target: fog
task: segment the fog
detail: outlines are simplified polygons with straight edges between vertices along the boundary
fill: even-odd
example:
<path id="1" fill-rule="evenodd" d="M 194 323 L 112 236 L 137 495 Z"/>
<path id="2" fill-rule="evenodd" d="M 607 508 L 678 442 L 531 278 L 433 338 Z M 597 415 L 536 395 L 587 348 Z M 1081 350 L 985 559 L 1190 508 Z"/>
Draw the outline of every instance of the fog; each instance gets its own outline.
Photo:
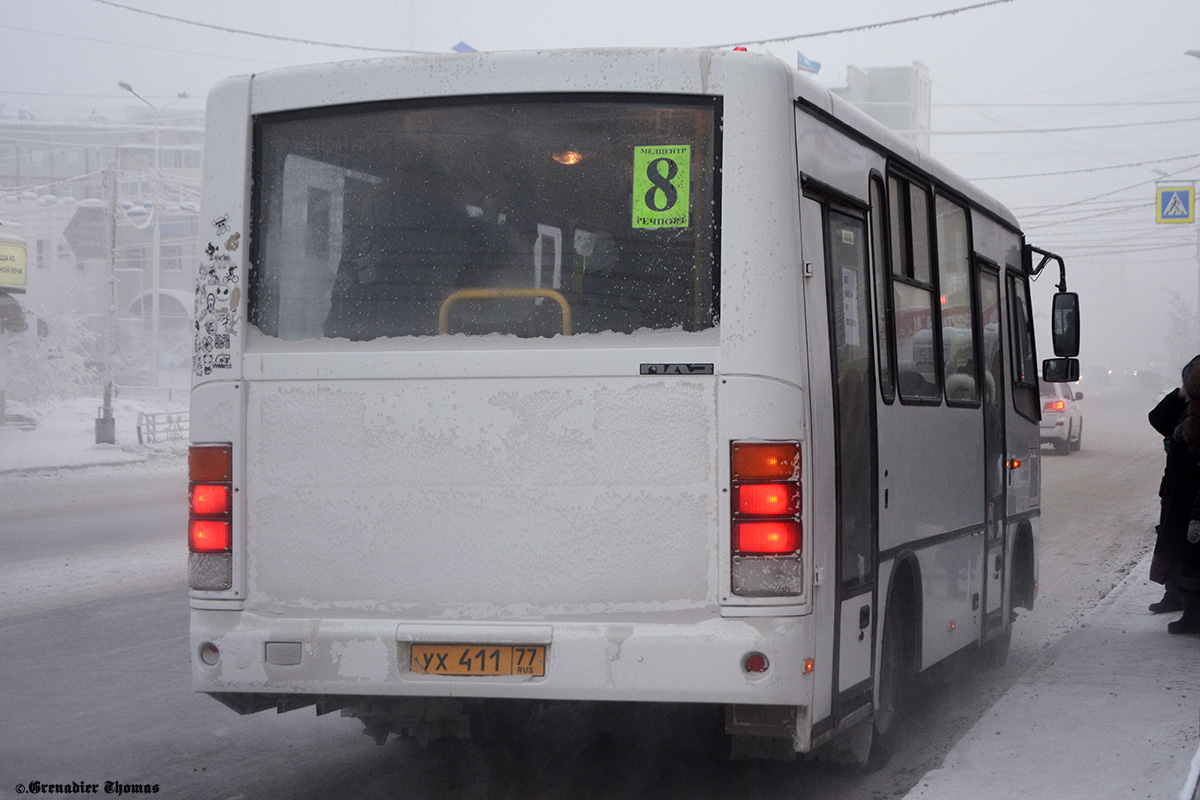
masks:
<path id="1" fill-rule="evenodd" d="M 1200 18 L 1193 0 L 1160 0 L 1142 5 L 1118 0 L 997 0 L 991 3 L 965 0 L 866 0 L 852 4 L 777 2 L 724 3 L 707 0 L 647 4 L 628 0 L 589 4 L 520 0 L 514 2 L 358 0 L 352 3 L 212 0 L 8 0 L 4 4 L 0 117 L 63 120 L 92 116 L 112 120 L 147 111 L 117 84 L 125 81 L 152 105 L 200 112 L 207 89 L 224 76 L 321 61 L 381 57 L 404 50 L 445 52 L 461 41 L 479 50 L 611 46 L 708 46 L 743 42 L 795 64 L 798 51 L 822 65 L 816 79 L 827 86 L 845 85 L 848 67 L 928 66 L 933 94 L 931 149 L 934 156 L 985 188 L 1018 214 L 1032 243 L 1066 257 L 1069 288 L 1082 294 L 1084 381 L 1154 368 L 1170 372 L 1200 345 L 1195 313 L 1200 285 L 1200 243 L 1195 224 L 1155 224 L 1155 181 L 1189 182 L 1200 175 L 1200 59 L 1186 54 L 1200 47 Z M 1039 317 L 1043 319 L 1056 274 L 1038 282 Z"/>

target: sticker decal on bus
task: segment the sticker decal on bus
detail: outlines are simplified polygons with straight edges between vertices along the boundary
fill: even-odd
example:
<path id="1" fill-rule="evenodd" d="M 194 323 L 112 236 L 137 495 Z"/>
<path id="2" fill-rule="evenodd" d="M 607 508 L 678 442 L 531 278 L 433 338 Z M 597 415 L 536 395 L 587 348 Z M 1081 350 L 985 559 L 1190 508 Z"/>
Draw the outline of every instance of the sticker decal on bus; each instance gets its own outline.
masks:
<path id="1" fill-rule="evenodd" d="M 223 244 L 210 242 L 204 250 L 207 260 L 199 266 L 196 293 L 195 343 L 193 369 L 196 376 L 210 375 L 213 369 L 229 369 L 232 365 L 231 350 L 232 338 L 237 336 L 237 317 L 234 313 L 240 304 L 238 265 L 230 254 L 238 249 L 241 235 L 235 232 L 226 237 Z M 213 220 L 214 231 L 219 237 L 230 233 L 227 214 Z"/>
<path id="2" fill-rule="evenodd" d="M 634 148 L 633 173 L 632 228 L 659 228 L 678 227 L 685 228 L 689 226 L 690 170 L 691 145 L 671 146 L 640 146 Z"/>

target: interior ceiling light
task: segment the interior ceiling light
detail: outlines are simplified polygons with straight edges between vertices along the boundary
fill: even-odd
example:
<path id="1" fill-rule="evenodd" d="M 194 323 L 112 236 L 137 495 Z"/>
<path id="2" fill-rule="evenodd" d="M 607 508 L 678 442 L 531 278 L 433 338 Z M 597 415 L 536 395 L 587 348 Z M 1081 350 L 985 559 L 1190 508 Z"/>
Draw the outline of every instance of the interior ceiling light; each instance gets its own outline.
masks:
<path id="1" fill-rule="evenodd" d="M 552 153 L 551 156 L 556 162 L 566 165 L 573 165 L 582 161 L 584 157 L 581 153 L 573 150 L 563 150 Z"/>

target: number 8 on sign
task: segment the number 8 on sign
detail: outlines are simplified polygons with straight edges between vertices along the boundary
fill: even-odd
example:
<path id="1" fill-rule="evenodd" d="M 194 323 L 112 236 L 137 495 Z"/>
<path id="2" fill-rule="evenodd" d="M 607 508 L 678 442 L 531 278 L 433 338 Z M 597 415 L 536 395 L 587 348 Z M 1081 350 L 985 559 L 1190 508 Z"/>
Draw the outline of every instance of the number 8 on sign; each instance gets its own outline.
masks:
<path id="1" fill-rule="evenodd" d="M 643 146 L 634 148 L 633 170 L 632 227 L 637 228 L 689 227 L 690 171 L 690 145 L 669 145 L 664 146 Z"/>

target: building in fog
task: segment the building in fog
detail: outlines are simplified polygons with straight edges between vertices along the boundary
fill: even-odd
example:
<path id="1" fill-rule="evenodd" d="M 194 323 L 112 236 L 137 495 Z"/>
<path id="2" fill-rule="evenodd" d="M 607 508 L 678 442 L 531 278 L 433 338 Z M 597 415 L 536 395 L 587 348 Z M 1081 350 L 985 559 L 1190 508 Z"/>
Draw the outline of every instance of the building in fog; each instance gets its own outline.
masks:
<path id="1" fill-rule="evenodd" d="M 927 66 L 915 61 L 910 67 L 887 67 L 863 69 L 849 65 L 847 72 L 847 86 L 830 90 L 851 102 L 877 121 L 896 132 L 924 152 L 930 152 L 931 106 L 931 81 Z"/>
<path id="2" fill-rule="evenodd" d="M 190 327 L 195 279 L 203 125 L 203 112 L 160 109 L 157 118 L 151 109 L 134 106 L 118 121 L 97 118 L 62 123 L 0 115 L 0 219 L 20 227 L 26 240 L 28 284 L 20 303 L 29 321 L 27 336 L 44 334 L 63 317 L 85 318 L 93 335 L 87 358 L 102 374 L 111 358 L 117 382 L 128 384 L 155 382 L 160 372 L 191 369 Z"/>

